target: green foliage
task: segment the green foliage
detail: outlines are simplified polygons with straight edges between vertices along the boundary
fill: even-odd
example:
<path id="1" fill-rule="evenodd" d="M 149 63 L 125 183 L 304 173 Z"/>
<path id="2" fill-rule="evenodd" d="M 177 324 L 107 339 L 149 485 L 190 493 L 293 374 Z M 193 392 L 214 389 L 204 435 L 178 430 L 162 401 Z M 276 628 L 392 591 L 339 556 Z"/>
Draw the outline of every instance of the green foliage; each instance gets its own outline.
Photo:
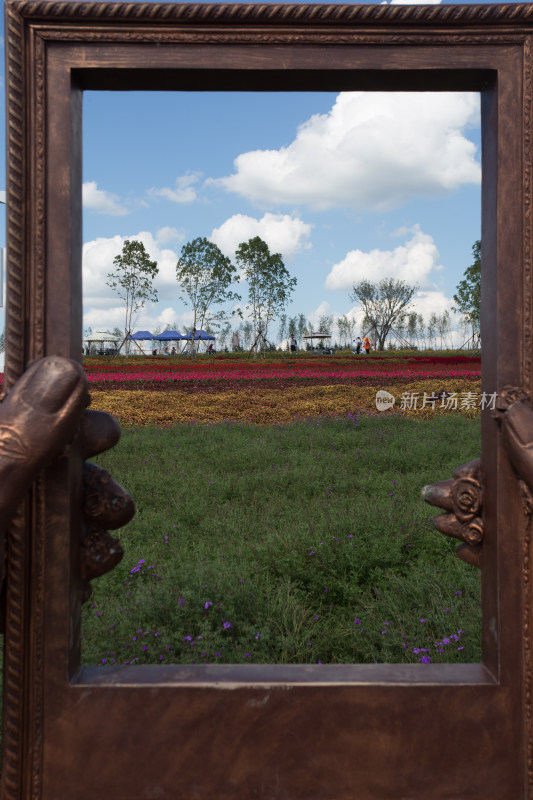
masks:
<path id="1" fill-rule="evenodd" d="M 369 329 L 377 336 L 377 349 L 383 350 L 388 336 L 394 324 L 409 307 L 410 301 L 419 287 L 408 285 L 403 281 L 391 278 L 387 278 L 375 283 L 365 280 L 353 285 L 353 291 L 349 298 L 354 302 L 360 302 L 365 318 L 365 332 Z"/>
<path id="2" fill-rule="evenodd" d="M 236 262 L 243 270 L 244 276 L 248 284 L 248 292 L 249 298 L 247 307 L 253 320 L 254 331 L 257 336 L 260 330 L 266 339 L 269 323 L 283 311 L 289 301 L 291 295 L 296 284 L 296 278 L 291 278 L 279 253 L 271 254 L 267 244 L 258 236 L 240 244 L 236 252 Z"/>
<path id="3" fill-rule="evenodd" d="M 116 569 L 94 582 L 94 595 L 83 611 L 83 662 L 129 663 L 245 663 L 334 663 L 415 662 L 425 657 L 437 662 L 478 662 L 481 657 L 480 572 L 454 557 L 456 543 L 437 533 L 431 521 L 437 511 L 419 499 L 422 485 L 450 477 L 455 467 L 478 454 L 480 446 L 480 423 L 455 415 L 425 421 L 357 414 L 343 419 L 264 427 L 230 424 L 210 426 L 187 425 L 156 429 L 126 429 L 118 446 L 97 459 L 135 496 L 138 514 L 120 534 L 127 555 Z"/>
<path id="4" fill-rule="evenodd" d="M 454 302 L 458 305 L 451 310 L 461 313 L 470 325 L 473 334 L 478 333 L 480 328 L 481 280 L 481 241 L 477 240 L 473 245 L 472 250 L 474 259 L 472 265 L 465 270 L 463 280 L 457 285 L 457 293 L 453 297 Z"/>
<path id="5" fill-rule="evenodd" d="M 221 313 L 212 317 L 208 316 L 213 305 L 241 299 L 239 295 L 229 290 L 231 283 L 238 280 L 235 267 L 231 263 L 230 259 L 223 255 L 218 246 L 204 237 L 195 239 L 182 246 L 181 254 L 176 266 L 176 277 L 184 296 L 179 298 L 186 304 L 190 305 L 194 313 L 193 329 L 203 329 L 211 319 L 221 319 Z"/>
<path id="6" fill-rule="evenodd" d="M 116 269 L 116 273 L 109 273 L 107 284 L 119 296 L 125 307 L 125 333 L 131 332 L 138 312 L 149 301 L 155 302 L 157 298 L 157 293 L 153 286 L 153 280 L 159 271 L 156 261 L 151 261 L 142 242 L 135 240 L 125 240 L 122 249 L 122 253 L 115 257 L 113 263 Z"/>

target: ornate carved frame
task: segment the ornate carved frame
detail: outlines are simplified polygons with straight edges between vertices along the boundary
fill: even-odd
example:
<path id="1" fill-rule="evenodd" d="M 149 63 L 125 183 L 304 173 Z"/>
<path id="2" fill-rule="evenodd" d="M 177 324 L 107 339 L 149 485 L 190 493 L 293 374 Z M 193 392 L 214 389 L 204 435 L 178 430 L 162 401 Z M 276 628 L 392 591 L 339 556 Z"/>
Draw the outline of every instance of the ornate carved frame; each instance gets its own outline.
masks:
<path id="1" fill-rule="evenodd" d="M 40 477 L 9 533 L 2 800 L 118 798 L 327 798 L 509 800 L 533 797 L 530 517 L 522 512 L 518 483 L 502 447 L 496 422 L 488 416 L 482 421 L 485 483 L 483 581 L 483 663 L 470 665 L 374 665 L 80 668 L 79 495 L 81 460 L 75 453 Z M 474 90 L 482 92 L 483 140 L 483 391 L 492 392 L 508 384 L 532 392 L 531 256 L 531 136 L 533 8 L 529 5 L 436 6 L 334 5 L 262 5 L 46 2 L 39 0 L 6 0 L 8 127 L 8 294 L 6 390 L 33 359 L 50 353 L 78 358 L 81 342 L 81 112 L 83 89 Z"/>

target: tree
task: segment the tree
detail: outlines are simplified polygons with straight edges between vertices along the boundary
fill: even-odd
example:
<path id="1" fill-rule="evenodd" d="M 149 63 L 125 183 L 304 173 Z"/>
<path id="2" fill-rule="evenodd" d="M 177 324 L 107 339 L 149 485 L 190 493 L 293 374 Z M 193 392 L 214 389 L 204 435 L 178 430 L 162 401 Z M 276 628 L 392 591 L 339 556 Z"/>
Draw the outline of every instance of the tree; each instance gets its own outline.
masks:
<path id="1" fill-rule="evenodd" d="M 278 338 L 281 344 L 286 338 L 287 334 L 287 314 L 281 314 L 280 319 L 280 326 L 278 332 Z"/>
<path id="2" fill-rule="evenodd" d="M 298 336 L 298 345 L 301 349 L 301 344 L 306 328 L 307 323 L 305 315 L 303 313 L 299 313 L 298 318 L 297 330 Z"/>
<path id="3" fill-rule="evenodd" d="M 429 317 L 429 320 L 427 324 L 427 328 L 430 348 L 436 349 L 436 335 L 438 326 L 438 322 L 436 313 L 432 312 Z"/>
<path id="4" fill-rule="evenodd" d="M 390 278 L 381 280 L 378 284 L 365 280 L 353 285 L 353 292 L 350 298 L 353 302 L 359 302 L 363 310 L 367 324 L 375 333 L 377 341 L 377 349 L 383 350 L 388 335 L 395 322 L 409 306 L 410 302 L 418 287 L 407 284 L 403 281 Z"/>
<path id="5" fill-rule="evenodd" d="M 244 349 L 249 349 L 252 343 L 253 327 L 250 321 L 248 320 L 241 324 L 240 329 L 242 328 L 242 338 Z"/>
<path id="6" fill-rule="evenodd" d="M 155 302 L 157 298 L 157 293 L 152 283 L 159 270 L 156 261 L 150 260 L 143 244 L 137 240 L 125 240 L 123 244 L 122 253 L 115 257 L 113 263 L 116 269 L 116 273 L 111 273 L 107 276 L 110 280 L 105 283 L 119 296 L 125 307 L 125 335 L 131 331 L 138 313 L 144 306 L 147 301 Z M 128 341 L 125 348 L 128 354 L 130 345 Z"/>
<path id="7" fill-rule="evenodd" d="M 259 331 L 266 339 L 270 321 L 285 309 L 296 283 L 296 279 L 290 276 L 279 253 L 271 254 L 267 244 L 258 236 L 240 244 L 236 252 L 236 261 L 243 270 L 244 277 L 248 283 L 248 303 L 247 308 L 253 321 L 255 349 L 256 353 L 258 348 L 263 343 L 257 342 Z"/>
<path id="8" fill-rule="evenodd" d="M 339 337 L 342 343 L 342 346 L 346 348 L 348 345 L 348 340 L 351 339 L 350 332 L 350 321 L 345 314 L 341 317 L 337 317 L 337 326 Z"/>
<path id="9" fill-rule="evenodd" d="M 427 349 L 426 342 L 426 331 L 424 318 L 422 314 L 418 314 L 418 333 L 419 337 L 423 342 L 423 349 Z"/>
<path id="10" fill-rule="evenodd" d="M 446 338 L 450 332 L 451 328 L 451 322 L 450 315 L 447 308 L 440 317 L 437 317 L 437 326 L 440 338 L 440 349 L 448 345 Z"/>
<path id="11" fill-rule="evenodd" d="M 418 316 L 416 312 L 410 312 L 407 316 L 407 329 L 410 340 L 413 347 L 418 348 L 420 343 L 419 336 L 418 320 Z"/>
<path id="12" fill-rule="evenodd" d="M 452 310 L 461 314 L 471 330 L 473 338 L 479 332 L 480 328 L 481 279 L 481 241 L 477 240 L 472 247 L 472 250 L 474 259 L 472 265 L 465 270 L 463 280 L 457 285 L 457 293 L 452 297 L 457 306 L 452 308 Z"/>
<path id="13" fill-rule="evenodd" d="M 298 317 L 297 316 L 289 318 L 288 323 L 288 335 L 292 340 L 293 336 L 295 339 L 298 328 Z"/>
<path id="14" fill-rule="evenodd" d="M 228 289 L 231 283 L 237 280 L 236 269 L 232 264 L 229 258 L 223 255 L 218 246 L 204 237 L 195 239 L 182 247 L 181 254 L 176 266 L 176 275 L 178 283 L 185 297 L 179 297 L 187 305 L 191 305 L 193 312 L 193 330 L 203 329 L 210 319 L 209 312 L 213 305 L 229 301 L 240 300 L 240 296 Z M 193 339 L 191 342 L 191 352 L 195 354 L 196 350 Z"/>
<path id="15" fill-rule="evenodd" d="M 218 336 L 218 348 L 221 352 L 227 350 L 229 340 L 232 334 L 232 327 L 230 322 L 226 321 L 220 332 Z"/>
<path id="16" fill-rule="evenodd" d="M 4 352 L 5 348 L 5 328 L 4 330 L 0 335 L 0 354 Z"/>

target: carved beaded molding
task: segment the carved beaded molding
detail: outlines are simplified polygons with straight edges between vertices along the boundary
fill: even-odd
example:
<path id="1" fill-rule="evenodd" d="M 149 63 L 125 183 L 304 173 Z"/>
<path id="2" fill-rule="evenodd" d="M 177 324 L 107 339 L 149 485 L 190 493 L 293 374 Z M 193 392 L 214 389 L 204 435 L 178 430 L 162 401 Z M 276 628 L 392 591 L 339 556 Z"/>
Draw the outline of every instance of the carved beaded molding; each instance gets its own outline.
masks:
<path id="1" fill-rule="evenodd" d="M 52 19 L 55 23 L 63 20 L 105 23 L 116 19 L 141 22 L 155 21 L 159 23 L 212 24 L 245 26 L 258 24 L 265 25 L 296 24 L 301 21 L 306 27 L 324 25 L 417 25 L 445 25 L 462 26 L 497 23 L 500 28 L 504 23 L 510 27 L 533 21 L 533 6 L 529 4 L 418 6 L 368 4 L 363 5 L 277 4 L 210 4 L 130 3 L 123 2 L 103 3 L 46 2 L 46 0 L 21 0 L 15 4 L 17 12 L 24 17 L 31 17 L 33 21 Z"/>

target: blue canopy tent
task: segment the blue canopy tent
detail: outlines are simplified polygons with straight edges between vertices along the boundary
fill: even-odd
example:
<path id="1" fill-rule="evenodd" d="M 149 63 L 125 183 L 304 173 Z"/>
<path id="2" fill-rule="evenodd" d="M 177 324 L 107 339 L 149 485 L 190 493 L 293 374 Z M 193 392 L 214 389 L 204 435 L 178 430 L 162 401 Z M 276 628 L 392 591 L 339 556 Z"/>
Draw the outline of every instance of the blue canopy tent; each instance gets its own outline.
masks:
<path id="1" fill-rule="evenodd" d="M 160 341 L 179 341 L 185 337 L 176 330 L 168 330 L 156 336 L 151 337 L 155 340 Z"/>
<path id="2" fill-rule="evenodd" d="M 153 340 L 154 336 L 150 331 L 141 331 L 143 330 L 135 332 L 134 334 L 128 334 L 124 341 L 127 342 L 133 342 L 143 356 L 144 352 L 142 348 L 137 342 L 144 341 L 149 341 Z"/>
<path id="3" fill-rule="evenodd" d="M 153 340 L 155 336 L 151 332 L 147 331 L 137 331 L 136 333 L 132 334 L 127 338 L 134 341 Z"/>
<path id="4" fill-rule="evenodd" d="M 154 337 L 154 341 L 164 342 L 168 342 L 172 341 L 176 342 L 184 338 L 178 331 L 174 330 L 168 330 Z"/>
<path id="5" fill-rule="evenodd" d="M 215 336 L 212 335 L 203 330 L 196 330 L 194 336 L 194 341 L 215 341 Z M 185 334 L 180 337 L 184 340 L 188 340 L 188 343 L 192 343 L 193 334 L 189 333 Z M 185 349 L 187 345 L 183 348 Z"/>

